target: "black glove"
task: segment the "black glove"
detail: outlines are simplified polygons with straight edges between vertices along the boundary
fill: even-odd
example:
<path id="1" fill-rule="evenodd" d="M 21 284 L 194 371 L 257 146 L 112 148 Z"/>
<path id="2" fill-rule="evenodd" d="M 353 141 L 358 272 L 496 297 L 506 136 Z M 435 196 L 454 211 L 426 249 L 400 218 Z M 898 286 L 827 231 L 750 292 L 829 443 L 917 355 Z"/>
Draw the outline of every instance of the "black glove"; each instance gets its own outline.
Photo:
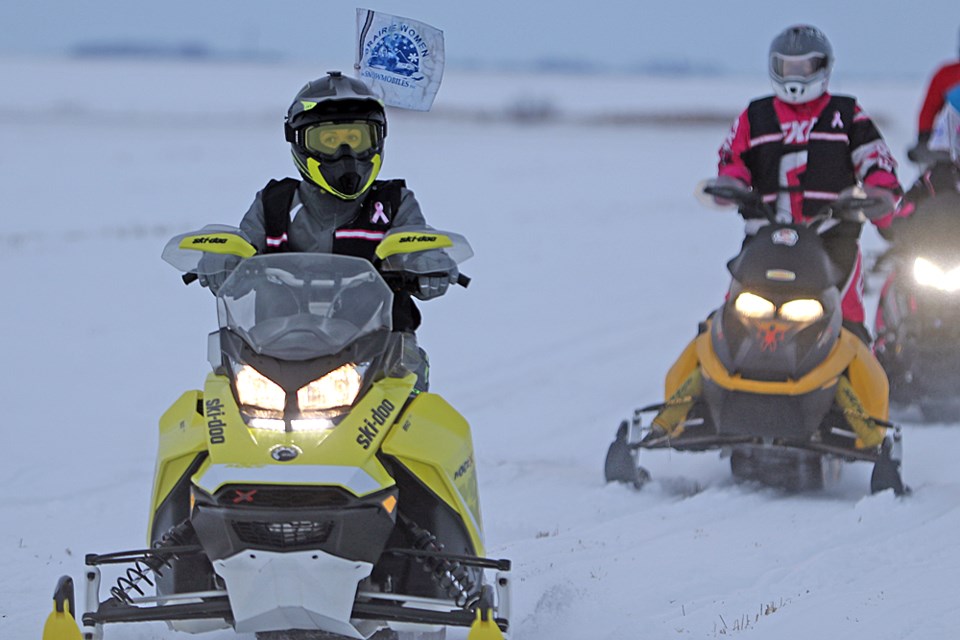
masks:
<path id="1" fill-rule="evenodd" d="M 715 187 L 730 189 L 740 192 L 746 192 L 750 191 L 750 187 L 741 180 L 730 176 L 721 175 L 712 180 L 710 186 Z M 733 206 L 738 202 L 715 195 L 711 196 L 715 205 L 722 207 Z"/>
<path id="2" fill-rule="evenodd" d="M 420 300 L 427 300 L 441 296 L 446 292 L 450 284 L 456 282 L 459 275 L 456 263 L 442 250 L 427 250 L 410 255 L 404 265 L 406 271 L 417 278 L 416 290 L 411 293 Z"/>
<path id="3" fill-rule="evenodd" d="M 928 143 L 931 136 L 931 132 L 921 132 L 918 135 L 916 144 L 907 150 L 907 155 L 910 160 L 916 163 L 920 163 L 924 161 L 929 151 L 928 148 Z"/>
<path id="4" fill-rule="evenodd" d="M 418 280 L 417 290 L 413 295 L 422 300 L 427 300 L 438 297 L 444 294 L 448 288 L 451 281 L 449 273 L 441 275 L 419 275 Z M 454 275 L 454 281 L 457 276 Z"/>

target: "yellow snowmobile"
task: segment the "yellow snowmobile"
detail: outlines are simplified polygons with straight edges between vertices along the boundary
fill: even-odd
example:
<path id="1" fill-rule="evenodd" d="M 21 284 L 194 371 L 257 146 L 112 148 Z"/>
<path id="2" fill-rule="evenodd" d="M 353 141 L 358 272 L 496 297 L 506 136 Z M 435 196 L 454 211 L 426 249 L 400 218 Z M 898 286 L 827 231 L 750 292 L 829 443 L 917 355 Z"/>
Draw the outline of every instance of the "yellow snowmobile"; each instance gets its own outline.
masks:
<path id="1" fill-rule="evenodd" d="M 889 212 L 881 195 L 852 188 L 806 224 L 779 224 L 773 211 L 753 192 L 711 181 L 701 187 L 704 194 L 760 212 L 769 220 L 727 266 L 734 278 L 727 301 L 713 314 L 667 373 L 664 402 L 635 410 L 633 418 L 622 422 L 605 460 L 605 479 L 642 486 L 651 476 L 639 463 L 639 450 L 670 449 L 682 451 L 718 450 L 729 456 L 733 477 L 791 490 L 820 489 L 837 480 L 844 461 L 865 461 L 874 463 L 870 489 L 875 492 L 892 488 L 898 495 L 906 491 L 900 476 L 901 441 L 899 428 L 888 421 L 888 381 L 868 346 L 842 324 L 839 288 L 843 275 L 828 257 L 821 234 L 841 221 L 861 223 L 866 212 Z M 641 415 L 646 412 L 657 413 L 649 425 L 643 426 Z"/>
<path id="2" fill-rule="evenodd" d="M 172 630 L 197 633 L 224 628 L 257 635 L 258 640 L 314 639 L 441 640 L 450 626 L 469 628 L 472 640 L 501 640 L 509 625 L 510 561 L 485 558 L 475 459 L 468 422 L 438 395 L 423 390 L 415 372 L 423 363 L 411 335 L 391 330 L 393 287 L 404 286 L 406 259 L 423 250 L 443 250 L 457 263 L 473 254 L 462 236 L 430 230 L 396 229 L 377 246 L 378 269 L 368 260 L 343 255 L 295 253 L 258 255 L 238 230 L 216 225 L 172 239 L 163 257 L 192 279 L 204 251 L 245 257 L 217 291 L 219 330 L 210 335 L 208 355 L 212 369 L 202 390 L 187 391 L 162 415 L 146 549 L 86 556 L 85 611 L 77 617 L 70 578 L 59 582 L 43 640 L 100 639 L 105 624 L 164 620 Z M 99 599 L 102 566 L 126 564 L 105 600 Z"/>

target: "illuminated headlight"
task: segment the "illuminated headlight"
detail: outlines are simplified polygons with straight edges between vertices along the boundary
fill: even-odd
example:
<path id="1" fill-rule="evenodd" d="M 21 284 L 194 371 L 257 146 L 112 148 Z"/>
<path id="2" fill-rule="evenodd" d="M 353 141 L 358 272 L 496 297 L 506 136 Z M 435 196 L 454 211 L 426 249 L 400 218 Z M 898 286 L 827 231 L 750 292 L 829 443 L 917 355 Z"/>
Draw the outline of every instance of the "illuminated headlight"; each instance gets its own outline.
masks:
<path id="1" fill-rule="evenodd" d="M 738 313 L 746 317 L 756 319 L 772 319 L 776 311 L 776 307 L 772 302 L 754 294 L 747 292 L 743 292 L 738 295 L 735 301 L 734 306 Z"/>
<path id="2" fill-rule="evenodd" d="M 234 376 L 238 399 L 250 427 L 284 432 L 288 427 L 294 431 L 312 431 L 332 429 L 335 425 L 332 421 L 351 406 L 359 394 L 362 382 L 362 372 L 367 365 L 347 364 L 300 388 L 296 394 L 300 417 L 285 421 L 286 395 L 284 389 L 249 365 L 237 365 Z"/>
<path id="3" fill-rule="evenodd" d="M 914 278 L 918 284 L 939 289 L 946 292 L 953 292 L 960 289 L 960 266 L 946 272 L 929 260 L 921 257 L 915 260 L 913 268 L 913 272 Z"/>
<path id="4" fill-rule="evenodd" d="M 254 418 L 279 420 L 283 419 L 286 397 L 284 390 L 274 382 L 261 374 L 252 367 L 243 364 L 235 373 L 235 383 L 239 402 L 245 413 Z"/>
<path id="5" fill-rule="evenodd" d="M 785 320 L 795 322 L 812 322 L 822 317 L 824 313 L 823 305 L 818 301 L 813 299 L 796 299 L 785 303 L 780 307 L 779 316 Z"/>
<path id="6" fill-rule="evenodd" d="M 297 398 L 300 411 L 304 419 L 333 417 L 343 409 L 352 405 L 360 391 L 362 380 L 362 373 L 355 364 L 347 364 L 300 388 L 297 393 Z"/>

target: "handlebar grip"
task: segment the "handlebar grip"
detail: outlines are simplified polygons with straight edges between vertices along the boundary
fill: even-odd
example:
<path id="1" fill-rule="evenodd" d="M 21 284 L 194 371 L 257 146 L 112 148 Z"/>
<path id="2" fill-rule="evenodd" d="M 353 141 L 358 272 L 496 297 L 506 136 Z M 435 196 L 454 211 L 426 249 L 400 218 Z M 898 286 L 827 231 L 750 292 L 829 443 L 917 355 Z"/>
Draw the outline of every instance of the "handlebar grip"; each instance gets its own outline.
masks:
<path id="1" fill-rule="evenodd" d="M 456 284 L 466 288 L 468 287 L 471 281 L 471 278 L 462 273 L 459 273 L 457 279 Z"/>
<path id="2" fill-rule="evenodd" d="M 181 277 L 185 285 L 188 285 L 195 281 L 199 279 L 198 274 L 194 272 L 190 272 L 182 275 Z"/>

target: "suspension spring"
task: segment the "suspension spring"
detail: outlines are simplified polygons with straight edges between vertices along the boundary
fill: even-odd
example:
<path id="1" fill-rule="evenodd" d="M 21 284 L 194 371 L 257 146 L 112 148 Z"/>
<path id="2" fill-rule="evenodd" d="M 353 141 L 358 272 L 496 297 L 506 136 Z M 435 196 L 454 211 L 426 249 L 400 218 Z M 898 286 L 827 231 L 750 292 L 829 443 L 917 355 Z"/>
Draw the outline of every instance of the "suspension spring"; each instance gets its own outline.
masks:
<path id="1" fill-rule="evenodd" d="M 430 556 L 416 557 L 423 566 L 424 571 L 430 573 L 431 577 L 459 607 L 468 607 L 479 597 L 476 592 L 476 584 L 471 575 L 470 571 L 459 562 L 440 557 Z M 443 553 L 444 547 L 432 533 L 408 521 L 409 530 L 413 537 L 413 545 L 417 550 L 435 553 Z"/>
<path id="2" fill-rule="evenodd" d="M 151 579 L 150 574 L 158 577 L 162 576 L 162 569 L 169 566 L 174 553 L 166 552 L 166 548 L 187 544 L 195 535 L 191 522 L 187 520 L 173 527 L 163 534 L 159 540 L 154 543 L 152 549 L 142 558 L 133 561 L 133 566 L 126 569 L 125 574 L 116 580 L 116 585 L 110 589 L 111 596 L 126 604 L 133 604 L 134 592 L 140 596 L 146 595 L 140 583 L 145 583 L 151 587 L 155 586 L 155 582 Z"/>

